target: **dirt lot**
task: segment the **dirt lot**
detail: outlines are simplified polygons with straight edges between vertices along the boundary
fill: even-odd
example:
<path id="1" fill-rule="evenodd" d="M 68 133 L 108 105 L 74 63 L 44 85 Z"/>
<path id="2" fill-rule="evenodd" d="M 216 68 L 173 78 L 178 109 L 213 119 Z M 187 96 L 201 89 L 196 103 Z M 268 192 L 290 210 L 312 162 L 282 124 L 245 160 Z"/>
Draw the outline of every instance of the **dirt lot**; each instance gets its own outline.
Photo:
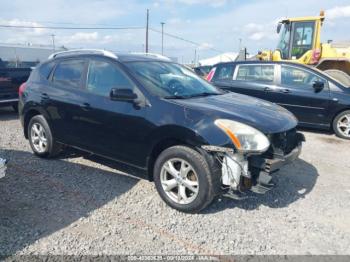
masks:
<path id="1" fill-rule="evenodd" d="M 21 127 L 16 115 L 9 110 L 0 109 L 0 155 L 10 160 L 7 176 L 0 180 L 0 254 L 95 254 L 221 254 L 350 254 L 350 141 L 341 140 L 331 134 L 304 132 L 307 140 L 300 159 L 279 171 L 276 177 L 277 187 L 265 195 L 241 201 L 218 199 L 209 208 L 197 215 L 186 215 L 168 208 L 160 199 L 152 183 L 134 178 L 120 173 L 97 159 L 91 160 L 86 156 L 73 151 L 55 160 L 43 160 L 33 156 L 27 142 L 23 136 Z"/>

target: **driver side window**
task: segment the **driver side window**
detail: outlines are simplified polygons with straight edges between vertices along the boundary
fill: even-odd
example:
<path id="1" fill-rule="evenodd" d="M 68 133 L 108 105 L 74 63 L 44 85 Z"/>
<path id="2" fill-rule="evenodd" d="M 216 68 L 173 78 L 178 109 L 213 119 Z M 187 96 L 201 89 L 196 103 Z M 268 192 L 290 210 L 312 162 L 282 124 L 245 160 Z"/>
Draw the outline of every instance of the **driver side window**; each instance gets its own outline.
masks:
<path id="1" fill-rule="evenodd" d="M 127 89 L 131 89 L 133 85 L 123 72 L 115 65 L 105 61 L 95 60 L 91 60 L 89 64 L 88 74 L 86 87 L 89 92 L 99 95 L 108 97 L 112 88 Z"/>
<path id="2" fill-rule="evenodd" d="M 322 78 L 321 78 L 317 75 L 308 71 L 304 70 L 294 67 L 286 66 L 282 66 L 281 71 L 281 84 L 283 85 L 295 87 L 299 88 L 303 88 L 308 87 L 312 88 L 314 83 L 318 81 L 326 83 L 326 81 Z"/>

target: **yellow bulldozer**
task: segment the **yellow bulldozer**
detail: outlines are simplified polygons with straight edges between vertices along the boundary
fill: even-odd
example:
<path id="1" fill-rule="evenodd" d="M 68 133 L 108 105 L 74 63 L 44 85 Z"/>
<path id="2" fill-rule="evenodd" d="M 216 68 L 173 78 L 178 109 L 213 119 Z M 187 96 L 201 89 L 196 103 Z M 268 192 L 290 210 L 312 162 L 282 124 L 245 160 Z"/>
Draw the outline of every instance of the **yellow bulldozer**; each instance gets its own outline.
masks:
<path id="1" fill-rule="evenodd" d="M 274 61 L 289 61 L 314 66 L 346 85 L 350 87 L 350 43 L 333 43 L 332 41 L 328 41 L 328 43 L 321 43 L 321 29 L 325 19 L 325 15 L 324 11 L 321 11 L 319 16 L 301 17 L 284 19 L 279 22 L 277 26 L 277 32 L 280 36 L 276 50 L 272 51 L 262 51 L 258 53 L 257 58 L 261 60 Z"/>

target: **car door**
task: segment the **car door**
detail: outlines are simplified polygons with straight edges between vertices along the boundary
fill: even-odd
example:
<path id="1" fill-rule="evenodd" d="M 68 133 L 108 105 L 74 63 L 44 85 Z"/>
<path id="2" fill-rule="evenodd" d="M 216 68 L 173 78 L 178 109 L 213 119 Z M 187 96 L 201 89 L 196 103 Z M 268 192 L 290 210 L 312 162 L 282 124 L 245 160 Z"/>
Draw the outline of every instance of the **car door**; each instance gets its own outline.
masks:
<path id="1" fill-rule="evenodd" d="M 89 60 L 89 65 L 85 89 L 87 100 L 86 99 L 87 106 L 86 110 L 82 116 L 85 120 L 84 125 L 84 137 L 88 149 L 96 153 L 119 160 L 124 162 L 137 164 L 133 158 L 140 147 L 140 143 L 144 143 L 143 138 L 147 131 L 150 127 L 145 120 L 146 107 L 136 105 L 132 102 L 111 100 L 110 93 L 112 89 L 130 89 L 140 97 L 144 99 L 143 95 L 132 81 L 116 62 L 113 62 L 103 58 L 94 58 Z"/>
<path id="2" fill-rule="evenodd" d="M 269 90 L 276 88 L 275 83 L 275 66 L 271 64 L 238 64 L 231 70 L 225 70 L 230 72 L 227 78 L 222 77 L 226 75 L 221 72 L 225 69 L 225 66 L 217 68 L 217 77 L 214 84 L 223 89 L 263 99 L 267 99 L 266 92 Z"/>
<path id="3" fill-rule="evenodd" d="M 267 92 L 276 88 L 275 81 L 275 65 L 271 64 L 241 64 L 236 67 L 233 79 L 234 80 L 232 85 L 234 90 L 236 90 L 236 92 L 252 96 L 263 99 L 268 100 Z"/>
<path id="4" fill-rule="evenodd" d="M 292 65 L 283 65 L 278 65 L 278 88 L 269 93 L 269 100 L 279 104 L 295 114 L 301 124 L 324 125 L 328 125 L 328 113 L 330 97 L 328 81 L 311 69 L 304 68 Z M 318 83 L 323 83 L 323 90 L 315 90 L 314 85 Z"/>
<path id="5" fill-rule="evenodd" d="M 49 115 L 54 135 L 57 140 L 74 146 L 81 146 L 84 142 L 81 135 L 84 130 L 84 119 L 80 118 L 85 109 L 84 106 L 86 99 L 82 89 L 84 85 L 84 76 L 88 62 L 84 59 L 65 59 L 58 62 L 53 71 L 49 80 L 49 84 L 41 88 L 41 103 Z"/>

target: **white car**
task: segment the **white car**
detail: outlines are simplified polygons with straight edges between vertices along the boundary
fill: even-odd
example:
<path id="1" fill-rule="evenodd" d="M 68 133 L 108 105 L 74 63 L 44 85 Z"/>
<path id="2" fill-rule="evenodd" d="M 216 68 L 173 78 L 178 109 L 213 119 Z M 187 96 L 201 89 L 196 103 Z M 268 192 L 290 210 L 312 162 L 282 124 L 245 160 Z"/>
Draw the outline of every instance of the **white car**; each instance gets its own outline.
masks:
<path id="1" fill-rule="evenodd" d="M 5 159 L 0 158 L 0 178 L 4 177 L 6 172 L 6 168 L 7 160 Z"/>

